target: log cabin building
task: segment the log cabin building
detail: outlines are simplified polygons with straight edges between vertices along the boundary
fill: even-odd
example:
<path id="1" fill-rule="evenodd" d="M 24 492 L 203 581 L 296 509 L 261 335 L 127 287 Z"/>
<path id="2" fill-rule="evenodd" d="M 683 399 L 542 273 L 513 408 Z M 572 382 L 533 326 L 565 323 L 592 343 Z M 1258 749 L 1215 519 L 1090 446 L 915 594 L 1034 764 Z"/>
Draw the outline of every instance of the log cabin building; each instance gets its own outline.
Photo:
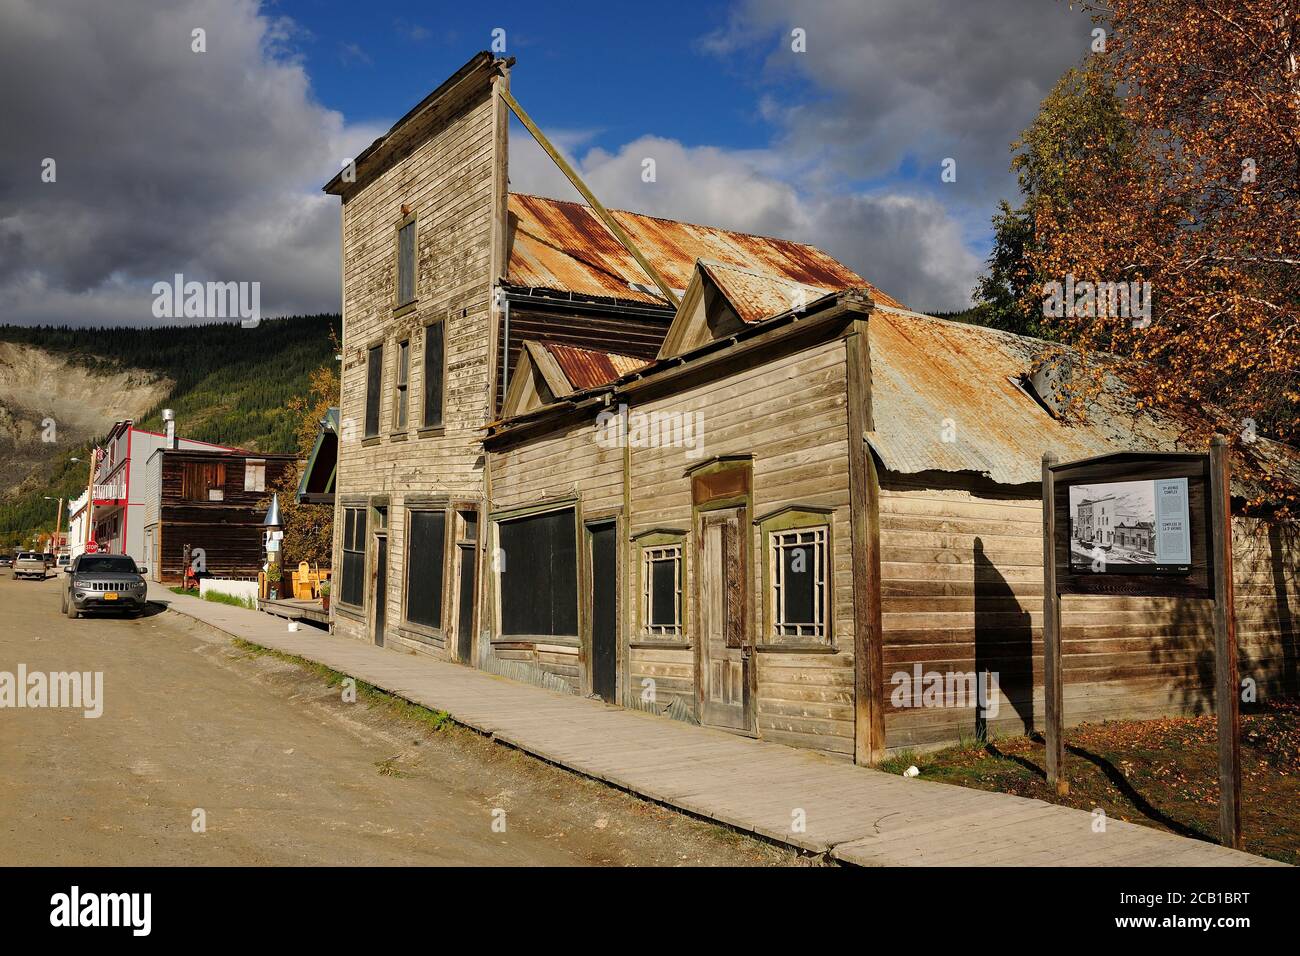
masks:
<path id="1" fill-rule="evenodd" d="M 233 450 L 214 451 L 164 447 L 153 451 L 146 463 L 145 537 L 150 549 L 147 565 L 151 579 L 166 584 L 182 583 L 189 553 L 202 548 L 206 574 L 220 579 L 255 579 L 264 561 L 263 541 L 265 506 L 261 504 L 297 462 L 294 455 L 256 453 Z"/>
<path id="2" fill-rule="evenodd" d="M 343 636 L 441 657 L 727 730 L 870 763 L 890 748 L 940 745 L 976 728 L 975 700 L 920 707 L 893 694 L 901 678 L 997 671 L 998 709 L 988 729 L 1021 732 L 1036 725 L 1043 707 L 1041 455 L 1052 450 L 1064 461 L 1121 450 L 1179 448 L 1180 422 L 1135 410 L 1117 378 L 1072 421 L 1040 385 L 1045 342 L 917 314 L 825 253 L 804 244 L 616 211 L 611 216 L 663 281 L 656 282 L 590 206 L 509 192 L 507 155 L 510 61 L 479 53 L 324 187 L 342 200 L 343 360 L 337 448 L 334 625 Z M 1213 705 L 1213 647 L 1208 608 L 1154 598 L 1066 597 L 1064 608 L 1065 721 L 1199 712 Z M 1238 517 L 1237 599 L 1241 668 L 1266 694 L 1297 689 L 1296 550 L 1276 526 Z M 1254 450 L 1300 478 L 1294 452 L 1261 440 Z"/>

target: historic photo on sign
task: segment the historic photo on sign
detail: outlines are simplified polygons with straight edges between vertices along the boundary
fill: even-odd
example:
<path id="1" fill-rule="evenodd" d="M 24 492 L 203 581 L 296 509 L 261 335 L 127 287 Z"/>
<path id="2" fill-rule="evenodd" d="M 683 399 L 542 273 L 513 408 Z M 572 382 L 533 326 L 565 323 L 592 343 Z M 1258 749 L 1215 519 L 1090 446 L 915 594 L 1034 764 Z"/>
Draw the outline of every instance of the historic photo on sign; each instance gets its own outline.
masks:
<path id="1" fill-rule="evenodd" d="M 1191 558 L 1187 482 L 1185 478 L 1074 485 L 1070 487 L 1070 542 L 1071 566 L 1074 570 L 1101 573 L 1120 570 L 1183 571 L 1189 569 Z"/>

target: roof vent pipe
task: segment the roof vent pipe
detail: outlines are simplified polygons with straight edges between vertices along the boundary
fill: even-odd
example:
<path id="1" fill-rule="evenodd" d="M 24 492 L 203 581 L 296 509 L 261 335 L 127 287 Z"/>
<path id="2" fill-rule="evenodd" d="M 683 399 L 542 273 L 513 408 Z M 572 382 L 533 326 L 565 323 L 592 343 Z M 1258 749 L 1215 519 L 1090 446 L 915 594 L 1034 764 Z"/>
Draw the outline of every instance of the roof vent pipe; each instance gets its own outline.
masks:
<path id="1" fill-rule="evenodd" d="M 175 415 L 173 409 L 168 408 L 162 411 L 162 417 L 165 424 L 166 440 L 166 446 L 169 450 L 177 448 L 175 432 Z"/>

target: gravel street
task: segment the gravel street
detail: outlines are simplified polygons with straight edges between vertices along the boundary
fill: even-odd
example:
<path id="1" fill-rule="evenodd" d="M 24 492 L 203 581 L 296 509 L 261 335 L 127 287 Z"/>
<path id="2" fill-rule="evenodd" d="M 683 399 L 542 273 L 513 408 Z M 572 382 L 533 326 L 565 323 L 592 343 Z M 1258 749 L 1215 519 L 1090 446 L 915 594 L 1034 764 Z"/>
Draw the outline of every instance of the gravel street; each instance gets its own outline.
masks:
<path id="1" fill-rule="evenodd" d="M 59 613 L 59 580 L 16 581 L 0 576 L 0 673 L 103 672 L 103 716 L 87 719 L 80 708 L 0 708 L 0 861 L 10 865 L 402 865 L 788 865 L 800 862 L 794 854 L 689 818 L 535 760 L 453 725 L 438 729 L 383 702 L 346 703 L 321 673 L 232 643 L 195 623 L 158 611 L 134 620 L 107 618 L 69 620 Z M 206 827 L 195 833 L 196 810 Z"/>

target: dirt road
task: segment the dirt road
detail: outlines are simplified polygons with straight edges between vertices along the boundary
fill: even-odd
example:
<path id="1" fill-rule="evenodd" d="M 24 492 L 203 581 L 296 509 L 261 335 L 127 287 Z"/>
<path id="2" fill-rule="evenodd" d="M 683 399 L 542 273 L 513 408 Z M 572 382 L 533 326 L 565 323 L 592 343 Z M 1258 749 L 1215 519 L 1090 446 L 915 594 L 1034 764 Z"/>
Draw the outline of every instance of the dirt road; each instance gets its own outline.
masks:
<path id="1" fill-rule="evenodd" d="M 304 668 L 239 647 L 173 615 L 158 612 L 133 620 L 100 618 L 72 621 L 59 614 L 59 580 L 15 581 L 0 575 L 0 680 L 24 664 L 27 673 L 103 672 L 103 714 L 95 719 L 71 709 L 0 707 L 0 863 L 9 865 L 384 864 L 458 865 L 778 865 L 798 862 L 790 853 L 658 807 L 506 749 L 459 727 L 437 730 L 378 705 L 344 702 L 339 690 Z"/>

